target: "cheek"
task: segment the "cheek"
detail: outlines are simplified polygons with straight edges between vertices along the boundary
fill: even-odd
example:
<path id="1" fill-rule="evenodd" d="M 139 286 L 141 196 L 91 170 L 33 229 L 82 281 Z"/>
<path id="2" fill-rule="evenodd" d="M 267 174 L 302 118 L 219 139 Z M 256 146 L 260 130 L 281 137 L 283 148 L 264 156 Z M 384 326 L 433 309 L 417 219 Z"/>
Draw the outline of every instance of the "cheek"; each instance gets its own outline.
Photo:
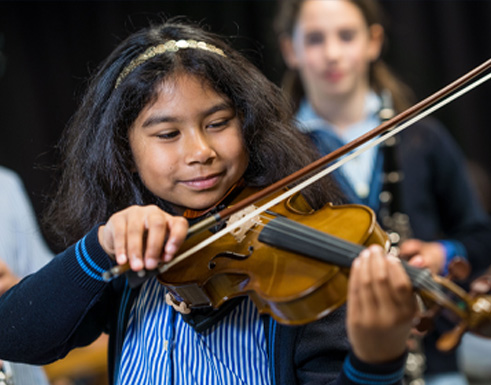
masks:
<path id="1" fill-rule="evenodd" d="M 304 72 L 316 66 L 319 61 L 320 50 L 313 46 L 307 46 L 303 43 L 295 42 L 293 49 L 293 56 L 295 57 L 296 69 L 300 71 L 300 72 Z"/>
<path id="2" fill-rule="evenodd" d="M 241 136 L 239 129 L 238 132 L 233 135 L 231 135 L 228 139 L 221 142 L 223 146 L 222 148 L 227 157 L 231 163 L 233 163 L 237 171 L 241 171 L 244 172 L 247 167 L 248 163 L 248 157 L 246 148 Z"/>
<path id="3" fill-rule="evenodd" d="M 367 67 L 371 61 L 370 54 L 365 44 L 359 44 L 351 47 L 348 52 L 348 56 L 353 64 L 355 66 L 360 70 Z"/>
<path id="4" fill-rule="evenodd" d="M 165 178 L 172 173 L 175 168 L 175 165 L 172 158 L 169 154 L 154 146 L 148 146 L 142 143 L 141 145 L 133 148 L 133 156 L 136 168 L 142 179 L 146 181 L 150 181 L 156 178 Z"/>
<path id="5" fill-rule="evenodd" d="M 314 67 L 319 64 L 323 61 L 322 54 L 321 50 L 317 47 L 308 47 L 304 49 L 299 57 L 300 66 L 306 68 L 306 69 Z"/>
<path id="6" fill-rule="evenodd" d="M 237 166 L 237 173 L 241 175 L 245 172 L 248 166 L 249 162 L 249 158 L 246 152 L 245 151 L 241 151 L 236 154 L 237 163 L 236 168 Z"/>

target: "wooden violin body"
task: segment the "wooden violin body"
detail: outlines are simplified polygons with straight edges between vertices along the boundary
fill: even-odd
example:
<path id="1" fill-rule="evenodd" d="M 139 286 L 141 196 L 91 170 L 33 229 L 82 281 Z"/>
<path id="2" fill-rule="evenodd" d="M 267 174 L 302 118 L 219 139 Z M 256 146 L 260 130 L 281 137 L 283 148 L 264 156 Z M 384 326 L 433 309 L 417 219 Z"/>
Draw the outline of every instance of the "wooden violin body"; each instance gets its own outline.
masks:
<path id="1" fill-rule="evenodd" d="M 329 204 L 317 211 L 312 211 L 299 194 L 288 201 L 280 203 L 254 221 L 221 238 L 187 260 L 174 266 L 158 277 L 178 301 L 182 301 L 192 308 L 207 306 L 218 308 L 227 300 L 248 294 L 261 313 L 268 313 L 279 322 L 284 324 L 295 325 L 307 323 L 323 317 L 344 303 L 346 299 L 349 265 L 343 266 L 330 264 L 325 261 L 281 249 L 264 243 L 259 240 L 263 227 L 279 216 L 324 232 L 341 239 L 365 246 L 374 243 L 388 245 L 387 236 L 378 225 L 371 209 L 360 205 L 350 205 L 334 206 Z M 184 250 L 193 246 L 209 236 L 211 232 L 205 231 L 186 242 Z M 280 243 L 291 237 L 289 229 L 287 234 L 280 235 Z"/>

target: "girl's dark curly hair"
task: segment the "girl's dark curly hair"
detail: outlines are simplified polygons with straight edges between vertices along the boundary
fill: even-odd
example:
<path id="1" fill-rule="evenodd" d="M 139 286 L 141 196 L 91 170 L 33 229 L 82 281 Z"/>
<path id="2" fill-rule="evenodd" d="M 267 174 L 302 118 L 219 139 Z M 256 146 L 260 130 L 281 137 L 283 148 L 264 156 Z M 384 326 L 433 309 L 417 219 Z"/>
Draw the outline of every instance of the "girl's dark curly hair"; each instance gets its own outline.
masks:
<path id="1" fill-rule="evenodd" d="M 296 129 L 288 103 L 280 90 L 246 59 L 217 36 L 194 24 L 174 19 L 145 29 L 135 33 L 122 42 L 103 63 L 91 80 L 81 104 L 62 137 L 60 147 L 63 157 L 61 177 L 58 189 L 45 215 L 45 221 L 64 248 L 80 238 L 98 223 L 105 221 L 115 212 L 134 204 L 157 204 L 167 211 L 173 212 L 171 206 L 149 192 L 134 172 L 133 159 L 128 140 L 128 131 L 143 108 L 157 96 L 158 85 L 178 72 L 198 77 L 217 92 L 231 101 L 241 119 L 244 139 L 251 160 L 244 176 L 246 183 L 251 186 L 265 186 L 289 174 L 314 160 L 318 156 L 309 141 Z M 150 47 L 172 40 L 200 40 L 222 49 L 227 57 L 200 49 L 185 49 L 155 56 L 138 66 L 115 88 L 117 78 L 130 62 Z M 310 189 L 306 194 L 312 204 L 317 207 L 328 200 L 336 200 L 338 196 L 337 190 L 326 180 Z"/>

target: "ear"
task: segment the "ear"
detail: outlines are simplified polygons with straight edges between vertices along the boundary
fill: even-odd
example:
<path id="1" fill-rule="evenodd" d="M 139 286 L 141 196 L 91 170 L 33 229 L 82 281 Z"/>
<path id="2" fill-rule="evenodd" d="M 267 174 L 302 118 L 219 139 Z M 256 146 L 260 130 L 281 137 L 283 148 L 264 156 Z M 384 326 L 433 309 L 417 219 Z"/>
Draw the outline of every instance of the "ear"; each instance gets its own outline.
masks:
<path id="1" fill-rule="evenodd" d="M 383 27 L 379 24 L 374 24 L 369 27 L 370 39 L 369 51 L 368 52 L 370 60 L 374 61 L 378 59 L 381 53 L 382 48 L 384 39 L 384 31 Z"/>
<path id="2" fill-rule="evenodd" d="M 291 69 L 296 69 L 298 64 L 297 56 L 294 50 L 293 43 L 291 36 L 285 34 L 280 37 L 279 42 L 281 52 L 284 60 L 287 66 Z"/>

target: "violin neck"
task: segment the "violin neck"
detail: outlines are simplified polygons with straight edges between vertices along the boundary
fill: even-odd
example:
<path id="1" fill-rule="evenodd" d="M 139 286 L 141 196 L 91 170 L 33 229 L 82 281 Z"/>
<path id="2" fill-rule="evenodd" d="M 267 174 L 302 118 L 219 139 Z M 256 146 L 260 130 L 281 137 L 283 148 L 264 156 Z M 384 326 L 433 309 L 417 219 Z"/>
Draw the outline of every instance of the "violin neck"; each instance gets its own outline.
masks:
<path id="1" fill-rule="evenodd" d="M 272 246 L 298 254 L 314 258 L 322 261 L 328 263 L 343 267 L 350 267 L 353 261 L 364 248 L 357 244 L 339 238 L 310 227 L 291 220 L 285 217 L 279 216 L 266 224 L 262 230 L 258 238 L 259 241 Z"/>
<path id="2" fill-rule="evenodd" d="M 258 238 L 259 241 L 272 246 L 298 254 L 314 258 L 321 261 L 343 267 L 350 268 L 353 261 L 366 246 L 359 245 L 355 243 L 333 236 L 329 234 L 291 220 L 285 217 L 278 216 L 265 225 Z M 422 269 L 409 265 L 405 261 L 401 261 L 412 282 L 413 286 L 418 289 L 425 286 L 431 275 L 427 269 Z"/>

